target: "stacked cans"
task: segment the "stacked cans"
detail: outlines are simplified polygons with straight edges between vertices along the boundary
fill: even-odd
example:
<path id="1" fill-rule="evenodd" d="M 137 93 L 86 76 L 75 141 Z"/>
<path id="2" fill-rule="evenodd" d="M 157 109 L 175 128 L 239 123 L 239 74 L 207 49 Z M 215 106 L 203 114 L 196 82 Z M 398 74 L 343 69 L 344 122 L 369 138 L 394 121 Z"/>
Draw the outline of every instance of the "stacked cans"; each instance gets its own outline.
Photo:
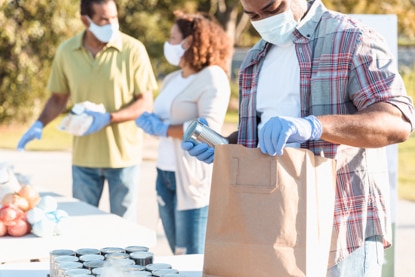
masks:
<path id="1" fill-rule="evenodd" d="M 148 247 L 142 246 L 129 246 L 125 248 L 115 247 L 106 247 L 101 249 L 89 248 L 84 248 L 76 250 L 62 249 L 54 250 L 50 252 L 50 277 L 97 276 L 103 277 L 107 276 L 132 277 L 138 276 L 179 277 L 185 276 L 177 270 L 172 268 L 170 264 L 164 263 L 153 263 L 153 253 L 149 251 Z"/>

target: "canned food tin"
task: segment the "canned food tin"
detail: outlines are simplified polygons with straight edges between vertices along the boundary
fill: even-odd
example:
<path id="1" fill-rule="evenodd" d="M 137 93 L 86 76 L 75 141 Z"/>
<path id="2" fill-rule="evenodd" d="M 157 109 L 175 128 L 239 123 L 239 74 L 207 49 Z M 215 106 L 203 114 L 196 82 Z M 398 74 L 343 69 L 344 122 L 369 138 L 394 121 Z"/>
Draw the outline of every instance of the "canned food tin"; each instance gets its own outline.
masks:
<path id="1" fill-rule="evenodd" d="M 106 258 L 104 256 L 96 254 L 86 254 L 81 256 L 80 255 L 79 260 L 84 263 L 86 262 L 93 261 L 102 261 Z"/>
<path id="2" fill-rule="evenodd" d="M 168 274 L 178 274 L 179 272 L 178 270 L 170 268 L 171 269 L 159 269 L 152 271 L 152 275 L 155 276 L 160 277 L 164 276 Z"/>
<path id="3" fill-rule="evenodd" d="M 153 258 L 154 254 L 151 252 L 134 252 L 130 254 L 130 258 L 135 261 L 135 264 L 143 266 L 146 266 L 153 263 Z"/>
<path id="4" fill-rule="evenodd" d="M 96 267 L 98 268 L 94 268 L 92 271 L 92 274 L 95 276 L 99 276 L 103 275 L 104 271 L 105 268 L 103 267 Z"/>
<path id="5" fill-rule="evenodd" d="M 116 259 L 112 260 L 107 260 L 105 264 L 114 267 L 122 268 L 133 265 L 135 264 L 135 261 L 131 259 Z"/>
<path id="6" fill-rule="evenodd" d="M 170 269 L 173 267 L 169 264 L 165 263 L 152 263 L 154 264 L 150 264 L 146 265 L 146 270 L 152 272 L 157 270 L 166 269 Z"/>
<path id="7" fill-rule="evenodd" d="M 55 277 L 53 270 L 53 266 L 54 258 L 58 256 L 73 256 L 75 255 L 75 251 L 67 249 L 58 249 L 50 251 L 50 262 L 49 266 L 51 277 Z"/>
<path id="8" fill-rule="evenodd" d="M 80 257 L 80 256 L 88 254 L 93 254 L 100 255 L 101 253 L 99 249 L 91 248 L 82 248 L 75 251 L 76 252 L 76 256 Z"/>
<path id="9" fill-rule="evenodd" d="M 134 265 L 130 265 L 123 268 L 124 273 L 125 272 L 138 271 L 144 271 L 146 269 L 145 266 L 144 266 L 133 264 Z"/>
<path id="10" fill-rule="evenodd" d="M 125 259 L 129 259 L 130 255 L 126 253 L 114 252 L 113 253 L 109 253 L 105 255 L 105 259 L 108 260 Z"/>
<path id="11" fill-rule="evenodd" d="M 189 125 L 186 130 L 183 136 L 183 140 L 189 140 L 195 143 L 195 144 L 199 144 L 200 142 L 204 142 L 208 144 L 209 146 L 213 147 L 214 145 L 221 144 L 229 144 L 228 140 L 218 133 L 206 125 L 201 122 L 197 120 L 193 120 Z"/>
<path id="12" fill-rule="evenodd" d="M 89 275 L 91 273 L 90 270 L 83 268 L 76 268 L 74 269 L 70 269 L 66 271 L 64 276 L 66 277 L 70 277 L 79 276 L 81 274 L 85 274 Z"/>
<path id="13" fill-rule="evenodd" d="M 92 261 L 87 261 L 83 263 L 83 267 L 90 270 L 92 273 L 92 271 L 94 268 L 103 267 L 105 263 L 105 261 L 103 260 L 90 260 Z"/>
<path id="14" fill-rule="evenodd" d="M 148 252 L 149 248 L 145 246 L 129 246 L 125 248 L 125 252 L 129 254 L 135 252 Z"/>
<path id="15" fill-rule="evenodd" d="M 128 277 L 148 277 L 152 276 L 151 272 L 145 271 L 135 271 L 133 272 L 128 272 Z"/>
<path id="16" fill-rule="evenodd" d="M 58 268 L 59 264 L 67 262 L 77 262 L 79 261 L 78 257 L 74 256 L 68 256 L 64 255 L 62 256 L 56 256 L 53 260 L 51 274 L 51 276 L 57 276 L 58 272 Z"/>
<path id="17" fill-rule="evenodd" d="M 101 253 L 101 254 L 105 256 L 106 254 L 118 252 L 121 253 L 125 253 L 125 252 L 124 248 L 116 247 L 105 247 L 100 249 Z"/>
<path id="18" fill-rule="evenodd" d="M 83 266 L 81 262 L 62 262 L 57 265 L 57 277 L 64 277 L 66 272 L 67 271 L 71 269 L 82 268 L 82 266 Z"/>

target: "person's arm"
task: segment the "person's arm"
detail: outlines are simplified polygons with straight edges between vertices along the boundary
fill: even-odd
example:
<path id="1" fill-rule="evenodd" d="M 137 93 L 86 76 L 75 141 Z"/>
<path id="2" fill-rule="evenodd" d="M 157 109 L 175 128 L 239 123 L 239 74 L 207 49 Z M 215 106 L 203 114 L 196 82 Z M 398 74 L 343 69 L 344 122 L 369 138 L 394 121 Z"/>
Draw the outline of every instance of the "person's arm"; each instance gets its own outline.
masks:
<path id="1" fill-rule="evenodd" d="M 42 122 L 43 126 L 45 126 L 53 120 L 62 113 L 65 109 L 69 98 L 69 94 L 59 93 L 53 93 L 46 103 L 44 108 L 39 117 L 38 120 Z"/>
<path id="2" fill-rule="evenodd" d="M 151 112 L 153 104 L 153 95 L 152 91 L 146 91 L 141 94 L 137 97 L 135 99 L 132 103 L 124 108 L 114 112 L 110 113 L 111 118 L 110 123 L 118 123 L 137 119 L 144 111 Z"/>
<path id="3" fill-rule="evenodd" d="M 382 102 L 378 102 L 355 114 L 349 115 L 329 115 L 317 117 L 322 125 L 322 132 L 321 139 L 336 144 L 343 144 L 357 147 L 370 148 L 381 147 L 405 141 L 409 136 L 411 132 L 411 125 L 398 108 L 388 103 Z"/>
<path id="4" fill-rule="evenodd" d="M 178 139 L 182 139 L 184 134 L 183 125 L 184 124 L 180 124 L 178 125 L 169 125 L 168 128 L 167 132 L 167 136 L 170 137 Z"/>

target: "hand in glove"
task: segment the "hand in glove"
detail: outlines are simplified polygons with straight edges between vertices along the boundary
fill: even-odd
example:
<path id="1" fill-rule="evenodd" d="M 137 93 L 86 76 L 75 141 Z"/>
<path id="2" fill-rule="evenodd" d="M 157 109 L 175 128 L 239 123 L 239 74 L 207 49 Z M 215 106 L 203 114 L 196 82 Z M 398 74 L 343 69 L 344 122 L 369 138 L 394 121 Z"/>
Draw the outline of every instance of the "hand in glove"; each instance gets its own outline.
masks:
<path id="1" fill-rule="evenodd" d="M 259 134 L 259 143 L 262 153 L 267 154 L 272 156 L 276 155 L 283 155 L 283 149 L 287 143 L 302 143 L 309 140 L 316 140 L 320 139 L 322 132 L 322 127 L 320 121 L 315 116 L 311 115 L 304 118 L 282 117 L 274 117 L 267 121 L 260 131 Z"/>
<path id="2" fill-rule="evenodd" d="M 106 112 L 105 113 L 92 111 L 88 110 L 85 110 L 85 113 L 93 117 L 93 120 L 91 125 L 89 128 L 82 136 L 89 135 L 89 134 L 97 132 L 106 126 L 110 124 L 110 122 L 111 118 L 110 113 Z"/>
<path id="3" fill-rule="evenodd" d="M 165 137 L 167 137 L 167 133 L 169 125 L 163 123 L 161 119 L 153 113 L 144 112 L 144 113 L 135 120 L 137 126 L 143 129 L 143 131 L 151 135 Z"/>
<path id="4" fill-rule="evenodd" d="M 195 157 L 199 160 L 205 162 L 209 164 L 213 162 L 214 158 L 214 147 L 210 147 L 208 144 L 201 142 L 203 143 L 194 144 L 196 143 L 190 140 L 185 140 L 187 141 L 183 141 L 181 145 L 183 150 L 188 151 L 190 155 Z M 205 118 L 199 118 L 200 122 L 206 125 L 208 125 L 208 124 Z"/>
<path id="5" fill-rule="evenodd" d="M 36 138 L 37 139 L 41 139 L 43 128 L 44 127 L 42 122 L 37 120 L 21 138 L 18 143 L 17 150 L 22 151 L 24 151 L 27 143 Z"/>

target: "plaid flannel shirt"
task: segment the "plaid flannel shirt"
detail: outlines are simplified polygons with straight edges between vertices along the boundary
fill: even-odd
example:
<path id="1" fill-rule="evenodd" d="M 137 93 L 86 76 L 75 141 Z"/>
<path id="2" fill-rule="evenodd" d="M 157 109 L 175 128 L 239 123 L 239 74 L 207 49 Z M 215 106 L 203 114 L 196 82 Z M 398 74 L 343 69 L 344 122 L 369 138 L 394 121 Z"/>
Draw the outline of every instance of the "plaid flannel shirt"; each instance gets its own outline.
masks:
<path id="1" fill-rule="evenodd" d="M 414 129 L 414 109 L 411 98 L 407 97 L 403 82 L 397 71 L 396 65 L 387 49 L 386 42 L 376 33 L 349 17 L 326 9 L 320 0 L 316 0 L 293 34 L 293 38 L 300 67 L 300 79 L 301 115 L 353 114 L 377 102 L 387 102 L 397 107 L 411 123 Z M 390 246 L 391 240 L 389 209 L 389 189 L 387 160 L 385 148 L 369 149 L 333 144 L 322 140 L 305 142 L 301 147 L 309 149 L 318 155 L 336 159 L 337 167 L 336 195 L 333 228 L 333 234 L 329 264 L 330 267 L 341 261 L 351 252 L 361 246 L 367 237 L 375 235 L 383 235 L 385 248 Z M 261 39 L 249 52 L 241 66 L 239 77 L 239 116 L 238 143 L 251 148 L 257 147 L 257 126 L 259 118 L 256 111 L 256 93 L 260 69 L 271 45 Z M 275 84 L 277 98 L 278 84 Z"/>

